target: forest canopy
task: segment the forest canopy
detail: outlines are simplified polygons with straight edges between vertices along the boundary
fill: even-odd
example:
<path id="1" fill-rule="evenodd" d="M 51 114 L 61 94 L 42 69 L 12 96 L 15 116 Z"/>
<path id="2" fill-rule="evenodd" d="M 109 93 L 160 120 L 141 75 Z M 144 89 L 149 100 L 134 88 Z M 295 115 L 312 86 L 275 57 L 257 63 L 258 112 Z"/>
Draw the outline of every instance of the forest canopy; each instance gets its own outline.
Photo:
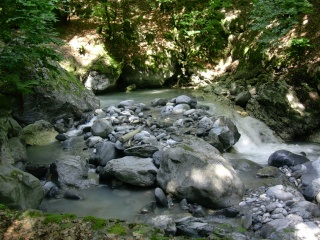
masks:
<path id="1" fill-rule="evenodd" d="M 154 65 L 158 66 L 175 58 L 180 69 L 184 69 L 186 75 L 194 67 L 213 65 L 216 58 L 228 54 L 233 54 L 240 58 L 248 59 L 247 48 L 234 46 L 233 50 L 227 47 L 230 42 L 229 36 L 248 31 L 252 31 L 250 37 L 255 39 L 251 52 L 255 49 L 262 50 L 278 44 L 280 39 L 297 25 L 304 15 L 310 13 L 314 6 L 307 0 L 298 1 L 292 0 L 251 0 L 236 1 L 208 0 L 201 1 L 155 0 L 140 1 L 128 0 L 113 1 L 97 0 L 1 0 L 0 5 L 0 94 L 10 95 L 29 92 L 34 84 L 39 84 L 31 76 L 26 76 L 26 69 L 44 65 L 50 67 L 50 60 L 59 60 L 59 55 L 55 50 L 55 44 L 62 43 L 57 39 L 56 29 L 57 23 L 67 24 L 70 16 L 76 16 L 81 18 L 93 20 L 100 24 L 96 30 L 103 38 L 106 47 L 116 60 L 128 65 L 144 62 L 147 57 L 139 47 L 143 41 L 150 47 L 162 49 L 154 58 Z M 307 36 L 290 38 L 290 52 L 286 52 L 287 56 L 295 57 L 299 56 L 312 45 Z M 234 21 L 232 23 L 226 21 L 234 16 L 226 16 L 226 12 L 234 12 L 236 16 L 244 13 L 237 10 L 241 8 L 246 11 L 249 17 L 247 22 Z M 262 60 L 256 57 L 253 61 Z M 158 30 L 153 26 L 158 25 Z"/>

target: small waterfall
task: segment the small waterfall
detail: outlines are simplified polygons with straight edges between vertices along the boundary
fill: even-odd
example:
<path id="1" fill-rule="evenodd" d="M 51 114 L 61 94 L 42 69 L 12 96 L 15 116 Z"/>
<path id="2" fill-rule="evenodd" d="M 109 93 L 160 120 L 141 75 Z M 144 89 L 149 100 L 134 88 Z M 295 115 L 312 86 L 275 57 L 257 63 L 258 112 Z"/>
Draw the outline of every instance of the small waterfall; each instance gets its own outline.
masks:
<path id="1" fill-rule="evenodd" d="M 266 124 L 257 119 L 250 117 L 251 116 L 243 117 L 239 116 L 235 111 L 233 114 L 233 120 L 237 126 L 241 136 L 239 140 L 233 147 L 233 152 L 224 154 L 226 158 L 243 158 L 251 160 L 258 163 L 262 165 L 266 165 L 269 157 L 272 153 L 278 150 L 283 149 L 296 153 L 305 152 L 307 156 L 310 160 L 316 160 L 320 155 L 320 148 L 319 144 L 305 143 L 286 143 L 281 140 Z"/>

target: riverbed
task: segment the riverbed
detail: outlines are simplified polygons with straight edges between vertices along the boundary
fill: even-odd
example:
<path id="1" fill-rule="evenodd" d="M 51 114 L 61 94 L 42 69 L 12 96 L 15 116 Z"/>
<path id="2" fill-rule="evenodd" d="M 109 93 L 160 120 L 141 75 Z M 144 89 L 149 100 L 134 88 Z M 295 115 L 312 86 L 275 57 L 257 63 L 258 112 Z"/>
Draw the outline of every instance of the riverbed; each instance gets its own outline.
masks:
<path id="1" fill-rule="evenodd" d="M 249 159 L 263 166 L 267 165 L 268 158 L 275 150 L 285 149 L 297 153 L 304 152 L 310 160 L 316 160 L 320 155 L 320 144 L 302 142 L 288 143 L 282 142 L 265 124 L 260 121 L 248 116 L 244 117 L 235 111 L 230 105 L 220 101 L 213 97 L 199 92 L 187 90 L 165 89 L 160 89 L 156 90 L 145 90 L 135 91 L 128 93 L 111 93 L 99 96 L 102 110 L 112 105 L 116 105 L 121 101 L 131 99 L 138 103 L 142 103 L 149 105 L 154 98 L 165 98 L 170 99 L 184 94 L 196 97 L 198 101 L 198 105 L 204 105 L 209 107 L 209 112 L 214 115 L 224 115 L 232 119 L 237 126 L 241 135 L 239 142 L 235 145 L 231 151 L 223 154 L 226 159 Z M 62 198 L 58 199 L 45 199 L 41 204 L 40 209 L 47 212 L 62 213 L 74 213 L 80 216 L 90 215 L 102 218 L 113 218 L 122 219 L 130 222 L 135 221 L 140 214 L 141 210 L 150 206 L 155 201 L 153 193 L 154 189 L 139 189 L 135 188 L 113 189 L 112 186 L 105 185 L 101 185 L 80 191 L 85 196 L 83 200 L 75 201 Z M 44 164 L 49 164 L 53 162 L 60 156 L 66 154 L 79 155 L 85 159 L 91 155 L 93 150 L 86 147 L 84 142 L 81 136 L 74 136 L 68 145 L 57 142 L 44 146 L 28 147 L 27 151 L 29 161 Z M 249 181 L 253 179 L 248 178 Z"/>

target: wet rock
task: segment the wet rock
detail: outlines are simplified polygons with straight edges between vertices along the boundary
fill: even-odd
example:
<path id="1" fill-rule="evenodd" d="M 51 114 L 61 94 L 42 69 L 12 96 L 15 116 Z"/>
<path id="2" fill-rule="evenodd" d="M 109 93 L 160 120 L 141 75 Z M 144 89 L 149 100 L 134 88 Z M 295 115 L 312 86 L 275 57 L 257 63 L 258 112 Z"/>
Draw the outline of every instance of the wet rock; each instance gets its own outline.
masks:
<path id="1" fill-rule="evenodd" d="M 46 182 L 43 186 L 43 188 L 45 192 L 45 197 L 48 198 L 54 198 L 59 194 L 59 190 L 55 183 L 54 183 L 50 181 Z"/>
<path id="2" fill-rule="evenodd" d="M 84 199 L 84 195 L 80 193 L 80 192 L 73 189 L 68 189 L 68 190 L 64 192 L 64 198 L 74 200 L 82 200 Z"/>
<path id="3" fill-rule="evenodd" d="M 268 161 L 268 165 L 271 166 L 277 167 L 281 167 L 285 165 L 290 166 L 294 166 L 296 165 L 305 163 L 310 161 L 309 159 L 304 156 L 296 154 L 286 150 L 278 150 L 269 156 Z"/>
<path id="4" fill-rule="evenodd" d="M 235 124 L 228 118 L 224 116 L 222 116 L 217 118 L 214 122 L 213 128 L 210 130 L 207 138 L 205 138 L 209 143 L 221 151 L 224 151 L 228 149 L 236 143 L 237 143 L 241 136 Z"/>
<path id="5" fill-rule="evenodd" d="M 257 177 L 264 178 L 274 178 L 279 177 L 279 176 L 281 172 L 278 168 L 272 166 L 268 166 L 258 170 L 256 174 Z"/>
<path id="6" fill-rule="evenodd" d="M 69 137 L 65 134 L 61 133 L 63 134 L 59 134 L 54 138 L 59 141 L 64 141 L 68 139 Z"/>
<path id="7" fill-rule="evenodd" d="M 167 198 L 165 194 L 161 188 L 156 188 L 155 191 L 155 196 L 157 204 L 161 206 L 166 207 L 168 206 L 168 203 Z"/>

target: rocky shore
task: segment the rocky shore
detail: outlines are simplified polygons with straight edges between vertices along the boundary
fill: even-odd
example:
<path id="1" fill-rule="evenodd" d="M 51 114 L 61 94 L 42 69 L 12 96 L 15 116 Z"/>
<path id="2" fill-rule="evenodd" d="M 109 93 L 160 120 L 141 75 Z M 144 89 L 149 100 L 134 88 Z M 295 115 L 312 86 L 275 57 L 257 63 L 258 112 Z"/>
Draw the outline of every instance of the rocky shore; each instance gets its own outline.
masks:
<path id="1" fill-rule="evenodd" d="M 35 144 L 35 139 L 47 139 L 43 134 L 51 135 L 56 131 L 56 138 L 63 146 L 72 148 L 72 139 L 76 136 L 81 136 L 92 153 L 87 159 L 69 154 L 59 158 L 49 166 L 37 166 L 27 167 L 25 157 L 18 157 L 10 162 L 21 170 L 6 164 L 1 165 L 2 186 L 6 186 L 1 191 L 0 197 L 9 206 L 22 209 L 35 208 L 39 201 L 32 201 L 37 195 L 40 200 L 44 197 L 53 198 L 84 199 L 77 190 L 108 183 L 115 188 L 122 188 L 128 185 L 155 189 L 155 202 L 141 210 L 139 221 L 161 230 L 160 236 L 166 236 L 171 239 L 178 239 L 179 237 L 217 239 L 319 239 L 320 235 L 319 208 L 318 204 L 320 188 L 319 160 L 310 162 L 306 156 L 285 151 L 276 152 L 270 156 L 268 166 L 263 167 L 248 160 L 227 160 L 221 154 L 230 149 L 238 141 L 241 136 L 232 120 L 224 116 L 214 116 L 208 113 L 206 106 L 198 105 L 196 98 L 182 95 L 172 99 L 159 98 L 153 100 L 150 105 L 127 100 L 105 109 L 97 109 L 95 113 L 73 123 L 70 131 L 70 122 L 60 118 L 53 126 L 40 121 L 33 128 L 40 132 L 36 135 L 34 130 L 30 135 L 30 126 L 11 134 L 16 137 L 21 136 L 24 142 Z M 131 235 L 130 225 L 124 224 L 125 233 L 118 239 L 152 239 L 151 235 Z M 14 228 L 12 220 L 10 224 L 2 224 L 1 231 L 5 240 L 10 228 Z M 67 225 L 88 228 L 85 223 L 69 219 Z M 19 194 L 12 195 L 9 185 L 18 189 Z M 250 175 L 254 185 L 241 177 Z M 55 239 L 51 233 L 43 233 L 44 236 Z M 94 239 L 90 234 L 79 239 Z M 6 214 L 2 214 L 1 219 L 7 219 Z M 109 225 L 104 221 L 103 230 Z M 27 183 L 22 189 L 21 182 Z M 102 235 L 107 239 L 111 239 L 106 235 Z M 31 196 L 25 195 L 26 190 Z M 33 187 L 32 182 L 39 187 Z"/>

